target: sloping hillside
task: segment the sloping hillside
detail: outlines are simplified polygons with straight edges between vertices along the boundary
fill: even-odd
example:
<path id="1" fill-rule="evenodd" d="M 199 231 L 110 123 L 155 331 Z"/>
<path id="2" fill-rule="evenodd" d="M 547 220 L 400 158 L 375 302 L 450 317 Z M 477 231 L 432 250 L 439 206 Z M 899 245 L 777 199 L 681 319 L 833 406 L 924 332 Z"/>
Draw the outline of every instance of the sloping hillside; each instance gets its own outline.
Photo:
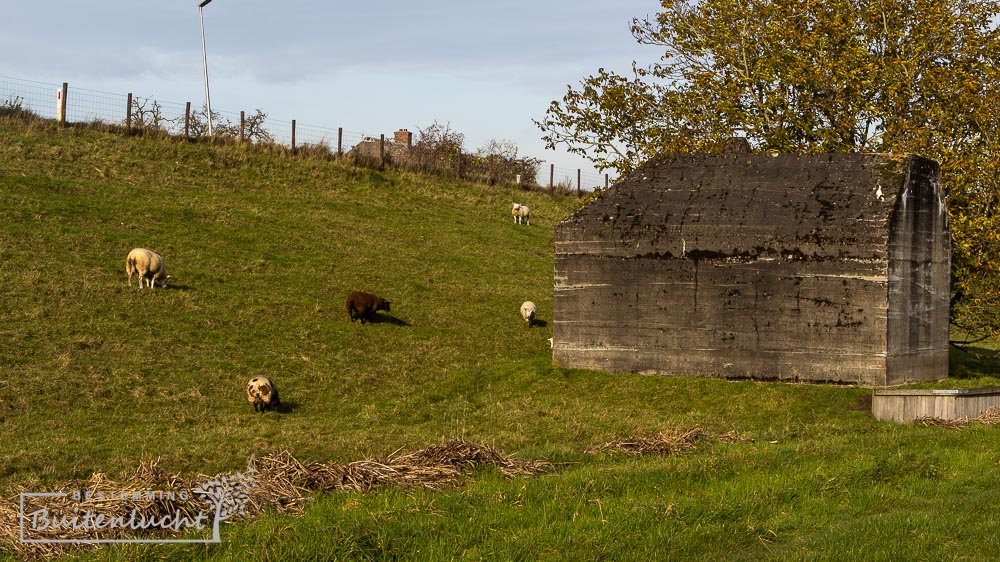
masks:
<path id="1" fill-rule="evenodd" d="M 517 312 L 522 300 L 537 301 L 543 321 L 551 315 L 552 226 L 576 204 L 538 193 L 499 189 L 404 173 L 385 173 L 233 145 L 193 144 L 171 139 L 134 137 L 82 128 L 62 129 L 36 123 L 4 123 L 0 129 L 0 281 L 5 293 L 0 328 L 10 343 L 0 350 L 2 408 L 17 445 L 0 454 L 11 479 L 81 475 L 93 470 L 127 466 L 142 457 L 161 457 L 176 469 L 208 471 L 238 465 L 253 453 L 280 447 L 318 458 L 354 458 L 469 430 L 467 417 L 480 408 L 475 395 L 499 376 L 495 368 L 547 364 L 549 328 L 526 329 Z M 144 291 L 125 285 L 124 257 L 136 245 L 162 253 L 172 278 L 168 290 Z M 253 416 L 242 395 L 244 382 L 257 373 L 275 377 L 287 405 L 281 415 Z M 369 290 L 393 301 L 392 312 L 375 325 L 350 324 L 343 303 L 351 290 Z M 534 209 L 531 227 L 514 225 L 508 211 L 513 199 Z"/>

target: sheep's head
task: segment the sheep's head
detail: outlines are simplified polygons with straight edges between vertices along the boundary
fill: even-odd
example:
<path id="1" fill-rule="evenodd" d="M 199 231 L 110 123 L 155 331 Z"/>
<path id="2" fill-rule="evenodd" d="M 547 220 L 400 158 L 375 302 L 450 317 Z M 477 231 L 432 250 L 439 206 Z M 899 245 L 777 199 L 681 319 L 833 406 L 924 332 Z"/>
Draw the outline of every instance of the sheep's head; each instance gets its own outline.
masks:
<path id="1" fill-rule="evenodd" d="M 158 282 L 161 288 L 167 288 L 168 280 L 173 277 L 169 274 L 161 276 L 153 279 L 154 285 Z"/>
<path id="2" fill-rule="evenodd" d="M 388 312 L 390 311 L 390 304 L 391 304 L 389 300 L 381 299 L 381 302 L 377 304 L 376 310 Z"/>

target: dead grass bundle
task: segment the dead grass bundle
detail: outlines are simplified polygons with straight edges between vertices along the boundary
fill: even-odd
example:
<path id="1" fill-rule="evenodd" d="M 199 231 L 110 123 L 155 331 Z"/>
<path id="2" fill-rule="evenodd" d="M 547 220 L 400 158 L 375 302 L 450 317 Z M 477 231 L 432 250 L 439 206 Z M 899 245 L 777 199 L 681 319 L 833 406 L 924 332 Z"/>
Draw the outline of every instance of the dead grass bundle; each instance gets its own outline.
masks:
<path id="1" fill-rule="evenodd" d="M 956 430 L 965 427 L 969 422 L 968 418 L 964 417 L 953 419 L 950 420 L 936 417 L 925 416 L 914 419 L 914 424 L 915 424 L 927 427 L 943 427 Z"/>
<path id="2" fill-rule="evenodd" d="M 550 467 L 547 462 L 517 460 L 503 456 L 489 447 L 461 440 L 452 440 L 444 443 L 382 461 L 364 460 L 344 464 L 302 463 L 287 451 L 269 455 L 259 460 L 250 459 L 244 482 L 253 484 L 238 487 L 243 503 L 238 515 L 251 517 L 270 509 L 280 513 L 301 511 L 312 493 L 342 491 L 365 493 L 383 486 L 435 488 L 458 485 L 465 474 L 481 466 L 492 466 L 508 477 L 538 475 Z M 49 491 L 66 494 L 61 497 L 27 498 L 23 513 L 30 514 L 44 507 L 52 513 L 98 512 L 109 517 L 130 517 L 133 512 L 147 519 L 182 515 L 192 519 L 205 508 L 194 491 L 208 482 L 236 482 L 245 476 L 219 475 L 188 480 L 163 472 L 155 462 L 142 462 L 135 471 L 121 480 L 115 480 L 102 473 L 96 473 L 87 480 L 68 482 Z M 62 543 L 24 543 L 20 541 L 20 493 L 30 491 L 22 488 L 11 497 L 0 500 L 0 541 L 22 558 L 44 558 L 66 554 L 68 545 Z M 45 533 L 45 538 L 82 540 L 132 538 L 143 531 L 78 529 L 69 527 Z M 177 534 L 159 529 L 147 532 L 152 539 L 176 538 Z M 177 495 L 148 494 L 152 491 L 176 491 Z M 74 500 L 74 491 L 91 491 L 90 499 L 80 492 Z"/>
<path id="3" fill-rule="evenodd" d="M 549 465 L 543 462 L 513 459 L 500 454 L 488 447 L 462 440 L 451 440 L 442 444 L 429 447 L 398 458 L 393 461 L 405 465 L 432 466 L 445 466 L 452 467 L 457 470 L 470 470 L 480 466 L 490 466 L 494 467 L 507 477 L 526 476 L 533 476 L 545 471 Z"/>
<path id="4" fill-rule="evenodd" d="M 1000 423 L 1000 408 L 994 407 L 990 407 L 973 420 L 982 424 L 991 426 Z"/>
<path id="5" fill-rule="evenodd" d="M 687 453 L 696 450 L 698 441 L 715 439 L 728 444 L 745 441 L 746 439 L 733 430 L 721 435 L 713 435 L 698 428 L 693 428 L 686 430 L 665 430 L 652 437 L 636 437 L 613 441 L 588 449 L 587 453 L 622 453 L 632 455 L 671 455 Z"/>
<path id="6" fill-rule="evenodd" d="M 121 518 L 127 522 L 135 514 L 145 520 L 182 516 L 192 518 L 196 516 L 196 507 L 192 502 L 182 500 L 177 496 L 150 492 L 192 490 L 192 483 L 164 472 L 157 467 L 156 461 L 142 461 L 134 471 L 121 480 L 113 480 L 103 473 L 95 473 L 88 479 L 67 482 L 47 492 L 63 496 L 37 496 L 37 490 L 18 489 L 12 497 L 0 500 L 0 541 L 13 548 L 16 553 L 26 558 L 57 556 L 64 553 L 65 545 L 57 543 L 20 543 L 21 514 L 33 514 L 44 508 L 53 515 L 57 513 L 71 515 L 89 512 L 99 512 L 109 518 Z M 124 530 L 120 528 L 99 532 L 89 527 L 67 525 L 46 539 L 77 540 L 116 539 L 123 537 Z M 21 492 L 33 494 L 24 496 L 22 509 Z"/>
<path id="7" fill-rule="evenodd" d="M 951 429 L 961 429 L 967 426 L 969 423 L 974 422 L 989 426 L 1000 423 L 1000 408 L 994 407 L 989 407 L 978 416 L 971 419 L 964 417 L 949 420 L 933 417 L 921 417 L 914 420 L 914 423 L 922 426 L 945 427 Z"/>

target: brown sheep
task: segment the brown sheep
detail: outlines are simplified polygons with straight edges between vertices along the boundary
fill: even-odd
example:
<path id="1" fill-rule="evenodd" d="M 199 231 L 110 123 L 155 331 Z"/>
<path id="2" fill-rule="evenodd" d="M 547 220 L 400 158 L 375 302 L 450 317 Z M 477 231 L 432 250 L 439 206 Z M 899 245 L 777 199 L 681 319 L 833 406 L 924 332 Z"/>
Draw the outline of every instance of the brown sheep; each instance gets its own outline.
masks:
<path id="1" fill-rule="evenodd" d="M 264 376 L 255 376 L 247 384 L 246 389 L 247 401 L 254 406 L 255 411 L 259 411 L 263 413 L 267 410 L 276 410 L 280 404 L 279 394 L 274 381 L 268 377 Z"/>
<path id="2" fill-rule="evenodd" d="M 390 301 L 381 298 L 373 294 L 359 291 L 353 291 L 348 297 L 346 303 L 346 308 L 352 323 L 356 319 L 360 319 L 362 324 L 371 321 L 375 312 L 380 311 L 390 312 Z"/>

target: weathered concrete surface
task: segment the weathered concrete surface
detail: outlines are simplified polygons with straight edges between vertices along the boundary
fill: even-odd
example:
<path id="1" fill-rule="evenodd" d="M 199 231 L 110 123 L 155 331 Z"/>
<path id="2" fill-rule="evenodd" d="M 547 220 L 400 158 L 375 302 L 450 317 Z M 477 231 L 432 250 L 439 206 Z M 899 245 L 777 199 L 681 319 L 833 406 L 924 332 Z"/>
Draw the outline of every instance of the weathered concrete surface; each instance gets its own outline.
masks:
<path id="1" fill-rule="evenodd" d="M 614 371 L 840 382 L 885 385 L 947 377 L 950 235 L 936 163 L 919 157 L 875 155 L 783 155 L 726 154 L 673 156 L 650 162 L 556 227 L 553 360 L 564 366 Z"/>
<path id="2" fill-rule="evenodd" d="M 872 399 L 872 413 L 877 420 L 905 423 L 926 417 L 946 420 L 971 419 L 975 418 L 992 408 L 1000 408 L 1000 388 L 991 387 L 976 389 L 930 389 L 908 390 L 891 389 L 874 391 Z"/>

